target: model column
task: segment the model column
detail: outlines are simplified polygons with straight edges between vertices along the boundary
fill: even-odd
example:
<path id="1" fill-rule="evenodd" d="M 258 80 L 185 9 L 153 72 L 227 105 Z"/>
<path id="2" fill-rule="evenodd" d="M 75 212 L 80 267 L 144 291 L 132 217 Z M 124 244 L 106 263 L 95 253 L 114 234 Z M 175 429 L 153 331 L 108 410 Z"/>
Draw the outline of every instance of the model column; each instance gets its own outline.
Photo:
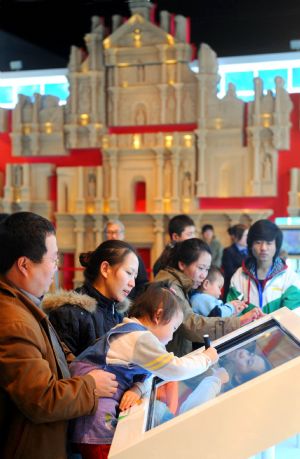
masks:
<path id="1" fill-rule="evenodd" d="M 172 163 L 172 199 L 171 197 L 172 212 L 177 213 L 178 213 L 180 208 L 179 203 L 179 197 L 178 193 L 179 185 L 178 179 L 179 175 L 179 155 L 180 151 L 179 147 L 173 147 L 171 151 L 172 151 L 171 161 Z"/>
<path id="2" fill-rule="evenodd" d="M 163 148 L 157 148 L 156 151 L 156 187 L 155 208 L 155 212 L 162 212 L 163 210 L 163 166 L 164 158 L 163 154 L 164 150 Z"/>
<path id="3" fill-rule="evenodd" d="M 95 248 L 99 246 L 102 243 L 103 239 L 104 224 L 103 221 L 103 215 L 99 215 L 98 214 L 94 215 L 94 226 L 95 244 Z"/>
<path id="4" fill-rule="evenodd" d="M 198 163 L 197 179 L 197 197 L 206 196 L 207 192 L 207 183 L 205 177 L 205 165 L 206 143 L 206 137 L 207 133 L 206 129 L 199 129 L 196 131 L 197 137 Z"/>
<path id="5" fill-rule="evenodd" d="M 118 207 L 118 201 L 117 174 L 117 150 L 109 150 L 109 154 L 110 174 L 110 187 L 109 208 L 109 212 L 113 212 L 117 213 L 119 212 Z"/>
<path id="6" fill-rule="evenodd" d="M 74 216 L 75 222 L 75 227 L 74 229 L 76 242 L 74 260 L 75 274 L 73 282 L 74 283 L 74 287 L 76 287 L 81 283 L 82 283 L 83 276 L 82 275 L 81 266 L 79 261 L 79 257 L 80 253 L 84 252 L 85 248 L 84 247 L 84 236 L 85 232 L 84 221 L 85 216 L 83 215 L 76 215 Z"/>
<path id="7" fill-rule="evenodd" d="M 164 248 L 164 230 L 163 219 L 163 215 L 153 215 L 154 223 L 154 230 L 153 228 L 154 236 L 154 246 L 153 246 L 151 255 L 152 261 L 152 266 L 154 263 L 161 254 Z"/>
<path id="8" fill-rule="evenodd" d="M 85 211 L 84 189 L 84 168 L 80 165 L 77 169 L 77 192 L 76 207 L 76 211 L 80 213 L 84 213 Z"/>

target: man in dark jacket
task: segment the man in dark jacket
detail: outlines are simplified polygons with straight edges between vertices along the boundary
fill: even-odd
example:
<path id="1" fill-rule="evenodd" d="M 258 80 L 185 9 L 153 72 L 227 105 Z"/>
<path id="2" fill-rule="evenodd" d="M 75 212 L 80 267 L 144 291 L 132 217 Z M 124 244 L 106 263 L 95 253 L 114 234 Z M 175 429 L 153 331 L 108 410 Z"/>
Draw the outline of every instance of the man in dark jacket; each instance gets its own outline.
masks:
<path id="1" fill-rule="evenodd" d="M 41 298 L 50 286 L 57 268 L 57 247 L 54 227 L 48 220 L 30 212 L 19 212 L 8 217 L 0 225 L 0 396 L 0 459 L 11 459 L 15 457 L 22 459 L 67 459 L 67 421 L 72 418 L 94 413 L 97 407 L 99 396 L 103 397 L 112 396 L 116 391 L 117 384 L 114 375 L 96 369 L 84 376 L 71 378 L 65 356 L 66 352 L 54 330 L 40 306 Z"/>
<path id="2" fill-rule="evenodd" d="M 177 242 L 180 242 L 185 240 L 190 239 L 195 237 L 195 226 L 194 222 L 188 215 L 184 214 L 179 214 L 170 219 L 168 226 L 168 232 L 170 239 L 170 241 L 165 248 L 160 256 L 156 261 L 153 267 L 153 273 L 155 277 L 160 270 L 166 268 L 166 261 L 168 258 L 171 250 Z"/>

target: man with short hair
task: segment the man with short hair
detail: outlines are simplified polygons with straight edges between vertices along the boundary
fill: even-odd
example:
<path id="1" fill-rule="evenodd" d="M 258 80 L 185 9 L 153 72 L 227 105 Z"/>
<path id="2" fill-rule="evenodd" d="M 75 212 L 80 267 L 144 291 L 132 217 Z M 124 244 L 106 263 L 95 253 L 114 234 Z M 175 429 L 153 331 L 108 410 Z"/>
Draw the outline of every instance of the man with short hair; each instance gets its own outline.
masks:
<path id="1" fill-rule="evenodd" d="M 195 225 L 193 220 L 187 215 L 183 214 L 179 214 L 170 219 L 168 226 L 168 232 L 170 239 L 170 241 L 165 248 L 160 256 L 154 264 L 153 269 L 153 273 L 155 277 L 158 272 L 166 266 L 167 260 L 169 256 L 171 248 L 173 248 L 176 242 L 180 242 L 185 240 L 190 239 L 195 237 Z"/>
<path id="2" fill-rule="evenodd" d="M 100 370 L 94 370 L 83 376 L 71 378 L 66 359 L 67 349 L 63 346 L 45 314 L 40 307 L 41 299 L 49 288 L 57 268 L 58 252 L 54 226 L 47 219 L 30 212 L 18 212 L 6 218 L 0 225 L 0 455 L 1 459 L 11 459 L 15 457 L 22 459 L 67 459 L 67 421 L 83 415 L 93 414 L 96 410 L 99 397 L 110 397 L 116 392 L 117 385 L 114 375 Z"/>
<path id="3" fill-rule="evenodd" d="M 299 307 L 300 299 L 300 275 L 292 270 L 279 255 L 283 238 L 282 232 L 278 226 L 270 220 L 263 219 L 257 221 L 250 227 L 247 238 L 248 256 L 243 262 L 241 267 L 234 273 L 231 279 L 229 291 L 227 297 L 227 301 L 231 301 L 242 297 L 248 306 L 242 313 L 243 314 L 258 306 L 264 313 L 268 314 L 281 308 L 285 307 L 292 309 Z"/>
<path id="4" fill-rule="evenodd" d="M 104 233 L 107 240 L 125 240 L 125 228 L 122 222 L 117 219 L 113 220 L 108 220 L 105 225 L 104 229 Z M 143 260 L 139 254 L 137 253 L 139 264 L 138 273 L 135 282 L 135 286 L 127 297 L 134 300 L 143 289 L 144 284 L 148 282 L 148 278 L 146 268 Z"/>

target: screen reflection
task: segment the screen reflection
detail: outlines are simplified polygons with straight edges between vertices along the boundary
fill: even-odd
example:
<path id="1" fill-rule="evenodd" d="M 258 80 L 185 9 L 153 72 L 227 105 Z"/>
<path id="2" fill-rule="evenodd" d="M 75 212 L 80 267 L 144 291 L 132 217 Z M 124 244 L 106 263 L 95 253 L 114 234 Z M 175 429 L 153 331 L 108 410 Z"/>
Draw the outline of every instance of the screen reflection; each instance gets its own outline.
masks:
<path id="1" fill-rule="evenodd" d="M 155 427 L 177 416 L 214 398 L 223 393 L 251 380 L 300 355 L 299 345 L 276 325 L 237 344 L 233 344 L 230 349 L 220 353 L 219 361 L 205 373 L 185 381 L 162 383 L 158 384 L 155 389 L 154 405 L 151 414 L 150 424 L 151 428 Z"/>

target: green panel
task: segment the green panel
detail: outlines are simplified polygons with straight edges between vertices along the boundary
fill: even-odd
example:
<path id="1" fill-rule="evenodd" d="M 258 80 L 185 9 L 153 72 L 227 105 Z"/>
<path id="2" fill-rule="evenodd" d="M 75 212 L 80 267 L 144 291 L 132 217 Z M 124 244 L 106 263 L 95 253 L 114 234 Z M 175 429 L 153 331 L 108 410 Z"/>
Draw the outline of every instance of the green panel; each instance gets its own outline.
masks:
<path id="1" fill-rule="evenodd" d="M 54 83 L 52 84 L 45 84 L 45 87 L 44 94 L 51 95 L 58 97 L 61 100 L 66 100 L 69 96 L 69 84 L 67 83 Z"/>
<path id="2" fill-rule="evenodd" d="M 275 77 L 281 76 L 284 80 L 284 87 L 286 88 L 287 79 L 288 75 L 288 70 L 286 69 L 274 69 L 272 70 L 263 70 L 258 72 L 258 76 L 263 80 L 263 86 L 264 90 L 270 90 L 274 91 L 275 89 Z"/>
<path id="3" fill-rule="evenodd" d="M 227 91 L 228 85 L 229 83 L 233 83 L 235 86 L 237 91 L 238 90 L 253 90 L 253 79 L 254 77 L 253 72 L 229 72 L 225 74 L 225 86 Z"/>
<path id="4" fill-rule="evenodd" d="M 292 86 L 295 87 L 300 87 L 300 68 L 293 68 L 292 71 Z"/>
<path id="5" fill-rule="evenodd" d="M 12 103 L 13 101 L 13 88 L 9 86 L 0 86 L 0 104 L 3 103 Z"/>

